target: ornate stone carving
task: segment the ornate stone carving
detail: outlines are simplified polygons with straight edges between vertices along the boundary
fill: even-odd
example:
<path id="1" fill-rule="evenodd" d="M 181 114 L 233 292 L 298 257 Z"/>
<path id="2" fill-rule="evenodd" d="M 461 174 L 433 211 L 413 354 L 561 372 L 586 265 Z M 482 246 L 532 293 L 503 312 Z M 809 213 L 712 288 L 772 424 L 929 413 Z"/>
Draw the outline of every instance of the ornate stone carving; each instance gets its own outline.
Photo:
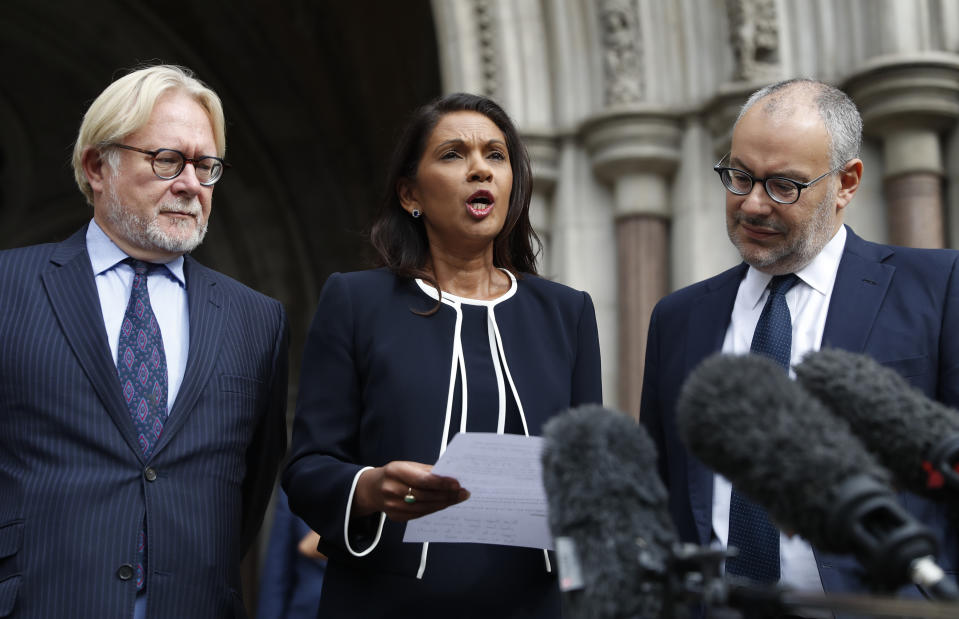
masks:
<path id="1" fill-rule="evenodd" d="M 642 51 L 638 12 L 637 8 L 633 0 L 602 0 L 600 7 L 600 21 L 602 32 L 604 68 L 606 81 L 605 88 L 605 103 L 610 106 L 635 103 L 642 100 L 643 90 Z"/>
<path id="2" fill-rule="evenodd" d="M 736 64 L 734 74 L 734 80 L 751 81 L 761 81 L 774 78 L 779 70 L 779 46 L 778 25 L 776 14 L 775 0 L 726 0 L 727 11 L 729 20 L 730 40 L 733 50 Z"/>
<path id="3" fill-rule="evenodd" d="M 481 66 L 483 94 L 497 100 L 499 93 L 499 70 L 496 37 L 497 20 L 493 8 L 494 0 L 474 0 L 474 11 L 478 32 L 478 40 Z"/>

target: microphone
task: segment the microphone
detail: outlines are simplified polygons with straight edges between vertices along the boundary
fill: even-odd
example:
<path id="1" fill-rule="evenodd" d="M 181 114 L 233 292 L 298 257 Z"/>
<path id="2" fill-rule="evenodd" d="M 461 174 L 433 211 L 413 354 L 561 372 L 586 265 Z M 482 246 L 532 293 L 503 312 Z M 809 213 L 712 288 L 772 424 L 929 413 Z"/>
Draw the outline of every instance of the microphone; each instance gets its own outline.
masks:
<path id="1" fill-rule="evenodd" d="M 890 590 L 911 582 L 951 599 L 955 587 L 933 561 L 938 548 L 935 535 L 898 504 L 889 482 L 889 473 L 879 465 L 851 433 L 845 423 L 833 416 L 826 407 L 793 381 L 773 361 L 758 355 L 737 356 L 715 355 L 694 370 L 683 387 L 676 410 L 679 433 L 694 454 L 768 511 L 782 529 L 799 533 L 820 551 L 855 555 L 874 584 Z"/>
<path id="2" fill-rule="evenodd" d="M 899 485 L 912 492 L 947 504 L 952 513 L 959 513 L 959 412 L 929 398 L 909 385 L 901 375 L 866 356 L 836 349 L 827 349 L 807 355 L 795 369 L 798 380 L 807 390 L 827 405 L 834 414 L 847 422 L 852 430 L 881 463 L 893 473 Z"/>
<path id="3" fill-rule="evenodd" d="M 649 577 L 649 567 L 662 568 L 668 561 L 677 538 L 667 508 L 667 493 L 657 473 L 655 446 L 643 428 L 626 415 L 595 405 L 586 405 L 570 410 L 550 420 L 544 427 L 543 472 L 550 528 L 555 538 L 565 616 L 569 619 L 597 619 L 625 617 L 659 617 L 664 609 L 664 584 L 657 579 Z"/>

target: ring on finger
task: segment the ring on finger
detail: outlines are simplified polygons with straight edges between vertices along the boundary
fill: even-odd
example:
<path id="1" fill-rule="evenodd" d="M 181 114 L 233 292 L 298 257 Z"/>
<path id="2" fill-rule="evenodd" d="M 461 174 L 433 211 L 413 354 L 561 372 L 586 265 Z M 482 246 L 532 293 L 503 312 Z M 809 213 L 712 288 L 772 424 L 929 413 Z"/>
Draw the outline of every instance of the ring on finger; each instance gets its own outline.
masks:
<path id="1" fill-rule="evenodd" d="M 412 504 L 416 502 L 416 498 L 413 493 L 413 489 L 409 486 L 407 493 L 403 498 L 404 502 L 408 504 Z"/>

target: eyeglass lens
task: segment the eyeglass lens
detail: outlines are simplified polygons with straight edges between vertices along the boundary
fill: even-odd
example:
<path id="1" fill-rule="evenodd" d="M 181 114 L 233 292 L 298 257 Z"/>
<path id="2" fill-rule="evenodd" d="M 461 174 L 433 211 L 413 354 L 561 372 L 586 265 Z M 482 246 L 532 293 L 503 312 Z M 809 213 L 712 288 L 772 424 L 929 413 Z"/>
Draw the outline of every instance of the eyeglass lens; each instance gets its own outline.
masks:
<path id="1" fill-rule="evenodd" d="M 767 192 L 774 200 L 786 204 L 795 202 L 799 196 L 799 187 L 787 179 L 773 177 L 765 180 L 764 185 Z M 744 195 L 752 191 L 754 180 L 751 176 L 742 171 L 730 168 L 722 170 L 721 177 L 722 182 L 733 194 Z"/>
<path id="2" fill-rule="evenodd" d="M 153 169 L 156 175 L 164 179 L 171 179 L 179 175 L 185 166 L 187 160 L 182 154 L 175 150 L 159 149 L 153 160 Z M 206 185 L 215 183 L 221 175 L 223 170 L 222 162 L 213 157 L 202 157 L 194 161 L 195 173 L 200 183 Z"/>

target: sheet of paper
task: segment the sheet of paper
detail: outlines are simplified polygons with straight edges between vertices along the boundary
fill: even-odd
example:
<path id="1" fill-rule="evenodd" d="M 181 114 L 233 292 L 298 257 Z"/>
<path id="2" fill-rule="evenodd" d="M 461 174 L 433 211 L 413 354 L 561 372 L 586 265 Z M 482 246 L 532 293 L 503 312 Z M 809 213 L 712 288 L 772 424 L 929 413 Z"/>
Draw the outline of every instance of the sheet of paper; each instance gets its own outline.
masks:
<path id="1" fill-rule="evenodd" d="M 541 453 L 543 438 L 509 434 L 481 433 L 460 433 L 455 436 L 433 469 L 434 473 L 455 478 L 472 494 L 468 500 L 440 511 L 408 522 L 404 542 L 467 542 L 553 549 L 553 540 L 548 527 L 546 497 L 542 481 Z"/>

